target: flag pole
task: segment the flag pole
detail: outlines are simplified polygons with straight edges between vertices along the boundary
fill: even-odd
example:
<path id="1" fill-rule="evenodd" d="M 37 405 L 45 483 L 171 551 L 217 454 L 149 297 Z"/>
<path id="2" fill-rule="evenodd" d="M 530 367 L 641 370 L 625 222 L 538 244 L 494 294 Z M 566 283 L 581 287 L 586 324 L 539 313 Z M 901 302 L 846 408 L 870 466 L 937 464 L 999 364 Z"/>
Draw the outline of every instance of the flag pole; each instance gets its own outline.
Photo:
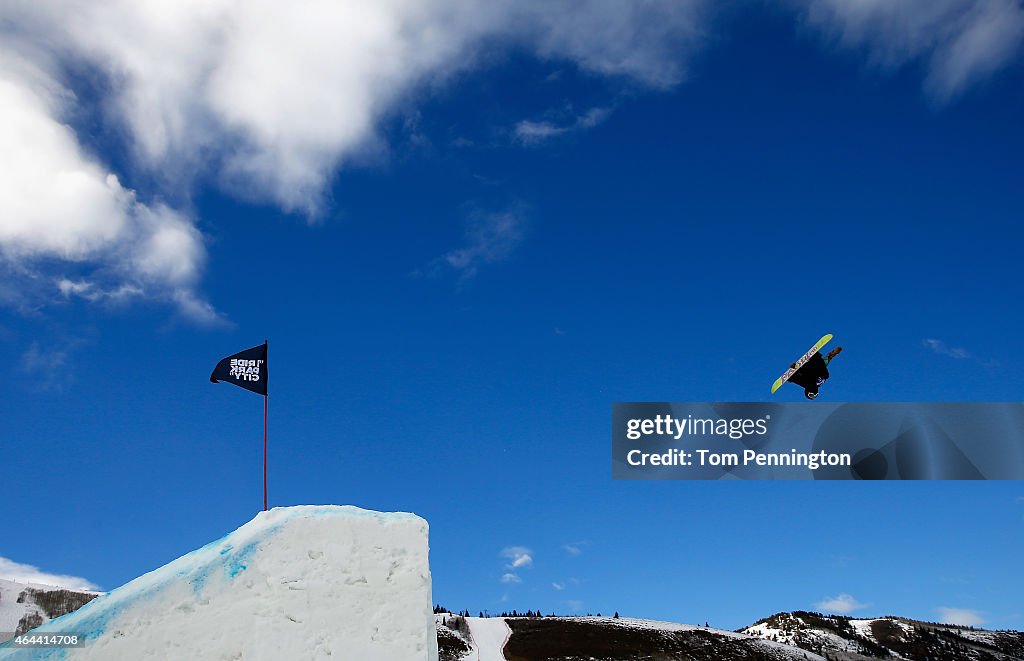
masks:
<path id="1" fill-rule="evenodd" d="M 269 395 L 264 395 L 264 448 L 263 482 L 264 490 L 264 505 L 263 510 L 267 511 L 268 507 L 267 488 L 267 419 Z"/>
<path id="2" fill-rule="evenodd" d="M 264 511 L 268 511 L 267 478 L 267 420 L 268 414 L 269 388 L 267 388 L 264 397 L 264 448 L 263 482 L 264 490 Z M 265 339 L 265 347 L 269 345 L 268 339 Z"/>
<path id="3" fill-rule="evenodd" d="M 263 512 L 268 510 L 267 466 L 268 462 L 267 439 L 269 396 L 267 362 L 269 341 L 265 339 L 264 345 L 250 348 L 223 358 L 216 365 L 210 377 L 211 383 L 227 382 L 264 396 L 263 435 L 264 460 L 263 465 Z"/>

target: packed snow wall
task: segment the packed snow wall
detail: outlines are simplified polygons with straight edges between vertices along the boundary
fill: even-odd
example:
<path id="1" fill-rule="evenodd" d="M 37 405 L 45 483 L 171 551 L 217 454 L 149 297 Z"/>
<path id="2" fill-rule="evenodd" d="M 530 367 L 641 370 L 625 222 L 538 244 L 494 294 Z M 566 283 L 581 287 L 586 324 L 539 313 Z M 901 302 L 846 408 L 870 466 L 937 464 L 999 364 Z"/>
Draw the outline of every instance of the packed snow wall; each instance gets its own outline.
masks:
<path id="1" fill-rule="evenodd" d="M 437 661 L 437 648 L 428 560 L 428 526 L 424 519 L 408 513 L 380 513 L 349 506 L 298 506 L 265 511 L 235 531 L 32 631 L 84 634 L 85 644 L 80 648 L 0 650 L 0 659 L 138 660 L 149 659 L 239 659 L 243 660 L 320 659 L 372 661 Z"/>

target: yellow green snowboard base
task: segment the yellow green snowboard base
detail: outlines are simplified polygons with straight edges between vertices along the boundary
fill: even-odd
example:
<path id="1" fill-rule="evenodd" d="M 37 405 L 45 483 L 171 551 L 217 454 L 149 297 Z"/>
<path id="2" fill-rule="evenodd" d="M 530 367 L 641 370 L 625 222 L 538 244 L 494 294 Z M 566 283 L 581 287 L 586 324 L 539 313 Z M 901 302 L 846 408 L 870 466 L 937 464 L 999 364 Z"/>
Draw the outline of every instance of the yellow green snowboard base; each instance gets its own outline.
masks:
<path id="1" fill-rule="evenodd" d="M 797 371 L 812 357 L 819 351 L 833 338 L 833 334 L 826 334 L 808 351 L 796 362 L 796 367 L 788 369 L 785 373 L 776 380 L 772 386 L 771 392 L 773 394 Z"/>

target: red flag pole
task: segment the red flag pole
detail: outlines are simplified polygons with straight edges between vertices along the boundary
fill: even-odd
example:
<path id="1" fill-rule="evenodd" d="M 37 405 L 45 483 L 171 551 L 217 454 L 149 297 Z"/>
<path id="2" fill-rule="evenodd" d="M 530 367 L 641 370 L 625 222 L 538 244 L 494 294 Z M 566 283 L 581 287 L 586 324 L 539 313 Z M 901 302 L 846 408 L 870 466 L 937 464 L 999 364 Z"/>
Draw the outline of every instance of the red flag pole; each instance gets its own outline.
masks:
<path id="1" fill-rule="evenodd" d="M 267 423 L 268 403 L 269 395 L 267 394 L 264 399 L 264 452 L 263 480 L 264 492 L 264 511 L 267 511 L 268 507 L 267 488 Z"/>

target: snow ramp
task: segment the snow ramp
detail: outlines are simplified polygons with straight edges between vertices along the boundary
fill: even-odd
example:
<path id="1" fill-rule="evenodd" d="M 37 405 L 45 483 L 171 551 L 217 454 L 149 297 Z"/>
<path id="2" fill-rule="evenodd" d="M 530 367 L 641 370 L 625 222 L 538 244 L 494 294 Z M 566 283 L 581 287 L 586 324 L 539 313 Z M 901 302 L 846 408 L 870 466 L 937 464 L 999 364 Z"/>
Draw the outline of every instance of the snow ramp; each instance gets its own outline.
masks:
<path id="1" fill-rule="evenodd" d="M 408 513 L 380 513 L 349 506 L 298 506 L 264 511 L 232 533 L 86 604 L 80 609 L 36 628 L 32 633 L 82 633 L 85 645 L 75 648 L 0 649 L 0 659 L 67 659 L 72 661 L 149 660 L 163 659 L 262 660 L 347 659 L 365 661 L 438 661 L 428 558 L 428 525 L 424 519 Z"/>

